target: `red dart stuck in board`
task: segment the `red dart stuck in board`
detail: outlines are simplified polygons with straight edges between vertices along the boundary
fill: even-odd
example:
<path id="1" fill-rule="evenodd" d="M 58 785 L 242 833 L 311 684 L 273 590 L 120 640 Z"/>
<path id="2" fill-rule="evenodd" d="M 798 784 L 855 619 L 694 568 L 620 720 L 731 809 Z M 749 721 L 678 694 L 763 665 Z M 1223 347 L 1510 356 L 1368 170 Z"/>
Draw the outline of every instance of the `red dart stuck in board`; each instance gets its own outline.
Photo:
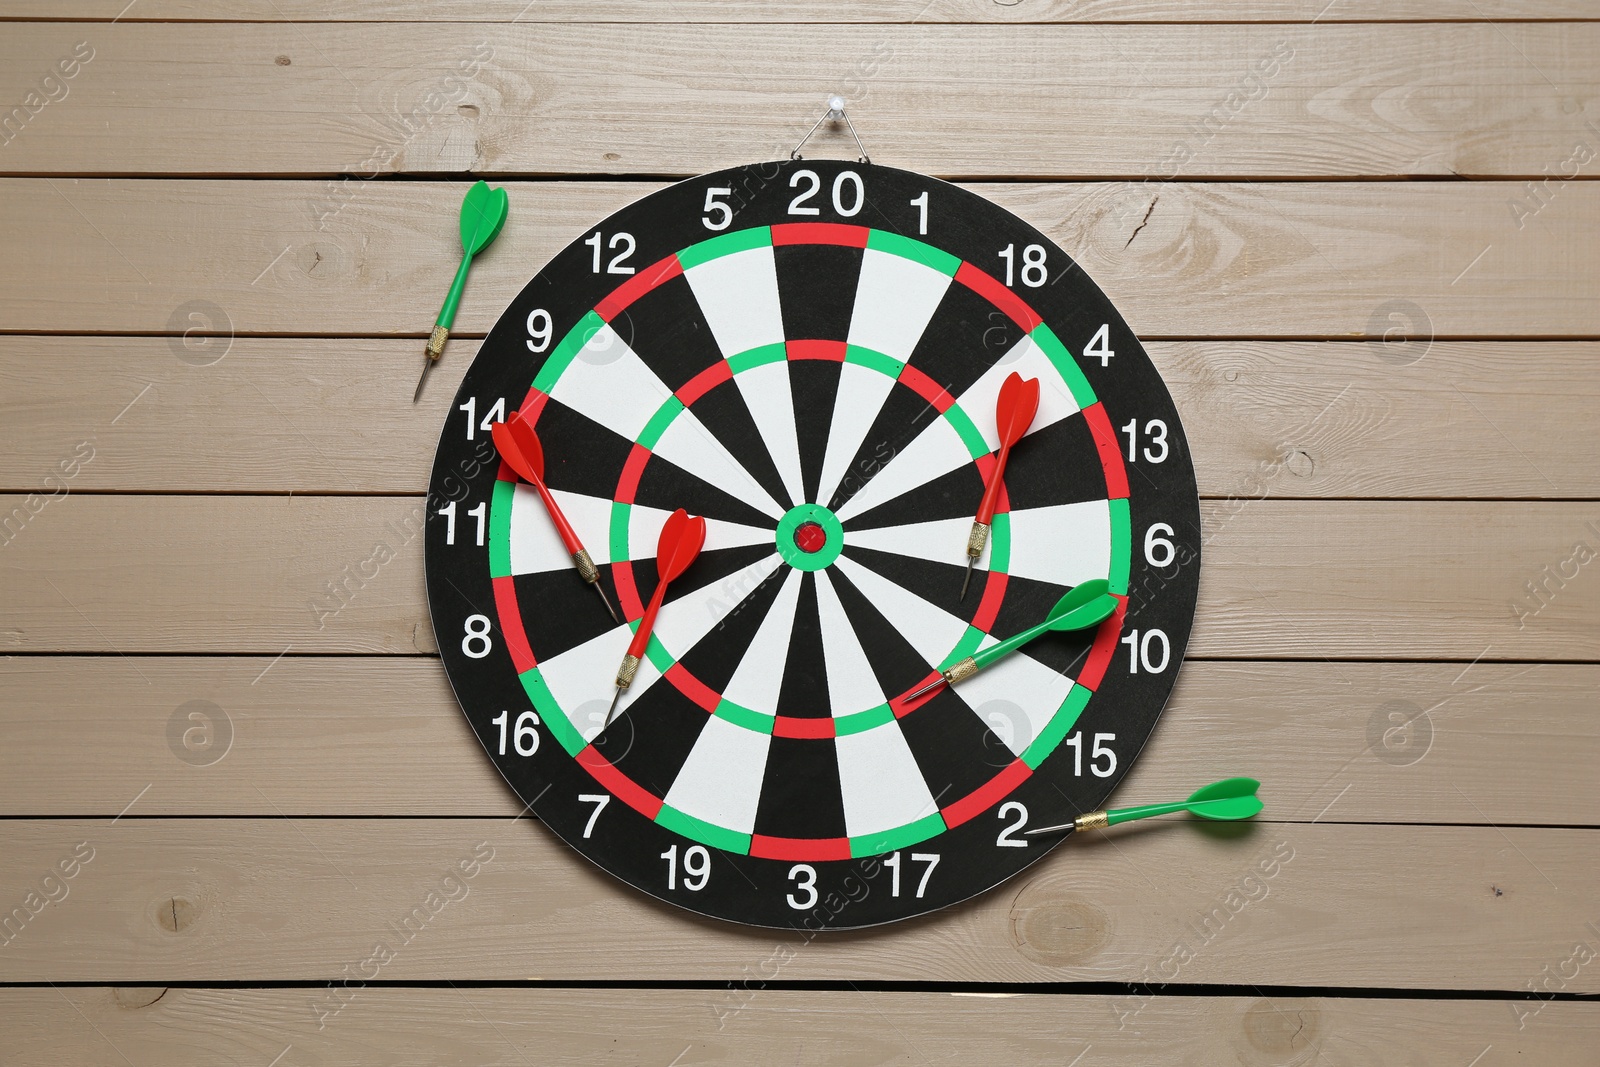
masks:
<path id="1" fill-rule="evenodd" d="M 996 401 L 996 422 L 999 445 L 995 463 L 986 485 L 967 545 L 967 565 L 961 595 L 964 601 L 975 561 L 981 556 L 986 546 L 1011 448 L 1026 434 L 1036 415 L 1039 401 L 1039 379 L 1024 379 L 1013 371 L 1002 384 Z"/>
<path id="2" fill-rule="evenodd" d="M 669 583 L 683 574 L 699 555 L 706 537 L 706 521 L 702 516 L 691 516 L 680 507 L 667 519 L 659 535 L 656 560 L 658 581 L 615 678 L 616 692 L 604 723 L 609 725 L 622 694 L 631 684 L 646 650 Z"/>
<path id="3" fill-rule="evenodd" d="M 599 574 L 591 558 L 573 528 L 544 482 L 544 458 L 541 444 L 533 427 L 524 420 L 519 411 L 513 411 L 505 422 L 492 424 L 491 433 L 494 445 L 501 457 L 521 479 L 534 487 L 540 496 L 549 515 L 580 576 L 594 588 L 614 621 L 621 621 L 599 584 Z"/>

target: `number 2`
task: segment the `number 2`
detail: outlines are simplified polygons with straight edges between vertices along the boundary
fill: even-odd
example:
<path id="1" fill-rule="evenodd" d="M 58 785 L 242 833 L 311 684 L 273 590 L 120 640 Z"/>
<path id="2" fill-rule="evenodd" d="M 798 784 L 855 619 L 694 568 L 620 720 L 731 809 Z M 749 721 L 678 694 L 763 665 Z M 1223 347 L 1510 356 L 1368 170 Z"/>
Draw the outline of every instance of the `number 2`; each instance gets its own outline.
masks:
<path id="1" fill-rule="evenodd" d="M 1012 836 L 1026 825 L 1029 815 L 1027 808 L 1019 802 L 1009 801 L 1001 806 L 996 814 L 1002 822 L 1013 812 L 1017 816 L 1016 821 L 1005 825 L 996 840 L 996 846 L 1027 848 L 1030 842 Z"/>

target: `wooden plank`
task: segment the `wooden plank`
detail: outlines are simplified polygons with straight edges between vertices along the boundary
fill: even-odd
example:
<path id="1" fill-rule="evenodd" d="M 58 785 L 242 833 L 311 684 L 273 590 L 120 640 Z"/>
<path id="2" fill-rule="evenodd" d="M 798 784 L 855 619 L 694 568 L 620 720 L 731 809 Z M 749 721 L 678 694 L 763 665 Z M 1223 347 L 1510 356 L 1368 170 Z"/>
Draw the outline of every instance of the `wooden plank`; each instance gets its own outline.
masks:
<path id="1" fill-rule="evenodd" d="M 138 819 L 0 822 L 0 901 L 17 906 L 63 859 L 79 858 L 66 897 L 21 921 L 0 956 L 0 980 L 123 982 L 325 980 L 357 975 L 377 942 L 394 942 L 383 980 L 736 981 L 791 949 L 780 968 L 783 981 L 1131 981 L 1394 988 L 1519 989 L 1568 958 L 1576 941 L 1590 939 L 1600 896 L 1593 856 L 1600 830 L 1261 824 L 1218 835 L 1180 823 L 1147 824 L 1073 842 L 1009 884 L 929 920 L 813 939 L 698 919 L 621 885 L 527 820 Z M 392 930 L 461 864 L 473 875 L 445 886 L 456 899 L 399 936 Z M 1600 992 L 1600 969 L 1590 966 L 1570 978 L 1569 992 Z"/>
<path id="2" fill-rule="evenodd" d="M 0 660 L 0 684 L 9 709 L 0 726 L 6 771 L 0 778 L 0 812 L 28 816 L 115 816 L 138 794 L 140 815 L 296 815 L 515 816 L 523 807 L 479 750 L 435 659 L 298 657 L 13 657 Z M 1197 663 L 1186 665 L 1161 725 L 1116 796 L 1127 803 L 1184 794 L 1224 773 L 1256 773 L 1266 780 L 1267 821 L 1408 822 L 1511 825 L 1600 825 L 1600 796 L 1592 787 L 1592 769 L 1600 760 L 1600 720 L 1590 714 L 1600 666 L 1560 665 L 1328 663 Z"/>
<path id="3" fill-rule="evenodd" d="M 856 0 L 848 5 L 809 0 L 775 5 L 746 0 L 591 0 L 482 0 L 468 8 L 409 0 L 234 0 L 223 9 L 207 0 L 142 0 L 131 6 L 124 0 L 5 0 L 0 3 L 0 19 L 81 20 L 134 22 L 172 20 L 231 22 L 517 22 L 534 24 L 578 22 L 725 23 L 973 23 L 996 22 L 1047 23 L 1070 22 L 1288 22 L 1546 20 L 1593 18 L 1593 9 L 1582 0 L 1345 0 L 1235 0 L 1224 8 L 1178 0 L 1034 0 L 999 4 L 991 0 Z"/>
<path id="4" fill-rule="evenodd" d="M 454 341 L 419 405 L 411 402 L 411 384 L 422 357 L 414 340 L 209 339 L 222 359 L 208 368 L 186 365 L 180 357 L 209 358 L 203 346 L 190 353 L 179 338 L 0 336 L 0 492 L 54 491 L 63 479 L 60 463 L 87 440 L 95 452 L 69 481 L 72 491 L 419 493 L 425 491 L 436 441 L 478 342 Z M 1600 401 L 1600 344 L 1584 342 L 1434 342 L 1431 346 L 1300 342 L 1152 342 L 1149 351 L 1170 386 L 1189 435 L 1202 494 L 1211 497 L 1393 497 L 1592 498 L 1600 496 L 1600 463 L 1583 442 Z"/>
<path id="5" fill-rule="evenodd" d="M 1600 182 L 1551 183 L 1546 207 L 1518 227 L 1512 204 L 1532 204 L 1526 183 L 1117 183 L 972 185 L 1049 234 L 1103 287 L 1138 333 L 1148 337 L 1600 337 L 1600 313 L 1592 296 L 1600 282 Z M 0 331 L 239 333 L 425 336 L 459 254 L 451 228 L 463 187 L 454 183 L 0 179 L 0 229 L 33 254 L 0 259 Z M 599 219 L 662 186 L 645 182 L 511 182 L 511 225 L 475 265 L 457 326 L 465 336 L 486 332 L 537 269 Z"/>
<path id="6" fill-rule="evenodd" d="M 326 24 L 313 35 L 286 25 L 178 23 L 102 25 L 18 23 L 0 44 L 0 99 L 23 109 L 6 149 L 5 171 L 49 174 L 176 173 L 333 174 L 361 172 L 690 174 L 786 153 L 816 117 L 829 90 L 852 97 L 858 127 L 878 158 L 915 169 L 956 176 L 1079 176 L 1540 175 L 1571 157 L 1577 137 L 1594 138 L 1581 118 L 1600 90 L 1600 25 L 1426 23 L 1397 32 L 1391 25 L 886 25 L 866 33 L 856 26 L 662 25 Z M 73 77 L 54 76 L 61 59 Z"/>
<path id="7" fill-rule="evenodd" d="M 421 497 L 36 496 L 0 496 L 0 521 L 10 539 L 2 550 L 9 609 L 0 634 L 0 649 L 33 652 L 431 653 L 436 649 L 422 592 Z M 1584 578 L 1584 569 L 1594 558 L 1599 516 L 1593 503 L 1286 501 L 1242 497 L 1202 505 L 1205 575 L 1191 656 L 1227 657 L 1600 660 L 1600 584 Z"/>
<path id="8" fill-rule="evenodd" d="M 1404 1063 L 1414 1067 L 1461 1067 L 1488 1047 L 1507 1059 L 1556 1067 L 1589 1063 L 1600 1034 L 1600 1010 L 1594 1004 L 1288 997 L 1152 997 L 1147 1004 L 1113 996 L 762 990 L 736 1011 L 719 1004 L 718 991 L 365 987 L 319 1030 L 307 990 L 115 987 L 0 989 L 0 1034 L 16 1067 L 109 1061 L 118 1052 L 130 1062 L 177 1066 L 267 1062 L 292 1048 L 284 1063 L 441 1064 L 530 1064 L 663 1063 L 676 1051 L 682 1064 L 796 1062 L 859 1065 L 912 1062 L 1039 1064 L 1060 1067 L 1076 1055 L 1094 1065 L 1272 1064 L 1314 1062 L 1331 1067 Z"/>

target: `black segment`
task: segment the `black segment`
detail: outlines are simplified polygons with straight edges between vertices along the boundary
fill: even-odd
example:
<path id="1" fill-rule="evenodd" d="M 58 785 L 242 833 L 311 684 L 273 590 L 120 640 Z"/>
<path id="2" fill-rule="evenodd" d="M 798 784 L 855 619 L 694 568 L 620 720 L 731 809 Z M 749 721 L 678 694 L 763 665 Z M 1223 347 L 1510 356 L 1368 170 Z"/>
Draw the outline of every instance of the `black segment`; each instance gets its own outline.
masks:
<path id="1" fill-rule="evenodd" d="M 739 459 L 744 468 L 774 499 L 787 508 L 800 502 L 791 500 L 765 443 L 757 429 L 756 418 L 781 417 L 772 413 L 751 411 L 735 382 L 730 379 L 707 393 L 694 404 L 692 413 L 732 455 Z"/>
<path id="2" fill-rule="evenodd" d="M 785 580 L 792 571 L 785 565 L 780 565 L 752 586 L 743 581 L 733 582 L 726 612 L 708 635 L 679 659 L 684 668 L 716 693 L 724 692 L 772 607 Z M 739 593 L 745 593 L 744 598 L 734 602 Z"/>
<path id="3" fill-rule="evenodd" d="M 928 663 L 844 574 L 840 568 L 830 568 L 829 577 L 843 607 L 847 618 L 866 654 L 875 676 L 884 693 L 892 698 L 923 682 L 938 665 Z"/>
<path id="4" fill-rule="evenodd" d="M 935 311 L 912 353 L 909 363 L 939 384 L 954 397 L 958 397 L 1013 348 L 1025 336 L 1019 327 L 1002 312 L 964 285 L 952 283 Z"/>
<path id="5" fill-rule="evenodd" d="M 569 565 L 557 570 L 512 576 L 519 604 L 540 604 L 543 610 L 523 613 L 523 626 L 531 648 L 537 649 L 541 660 L 551 659 L 600 635 L 617 625 L 600 599 L 582 579 L 575 568 Z M 606 573 L 602 578 L 608 600 L 615 606 L 615 593 Z"/>
<path id="6" fill-rule="evenodd" d="M 827 444 L 829 427 L 838 389 L 842 363 L 823 360 L 797 360 L 788 363 L 796 422 L 802 482 L 807 502 L 815 502 Z"/>
<path id="7" fill-rule="evenodd" d="M 783 674 L 777 709 L 778 714 L 798 718 L 829 718 L 833 712 L 829 704 L 815 576 L 812 572 L 802 574 L 788 658 L 781 667 Z"/>
<path id="8" fill-rule="evenodd" d="M 922 395 L 902 385 L 891 390 L 828 505 L 836 512 L 940 415 Z"/>
<path id="9" fill-rule="evenodd" d="M 545 458 L 545 482 L 550 488 L 610 500 L 615 498 L 617 478 L 634 444 L 620 435 L 556 400 L 548 398 L 535 424 Z"/>
<path id="10" fill-rule="evenodd" d="M 837 760 L 833 739 L 802 739 L 773 736 L 754 827 L 756 834 L 777 837 L 802 838 L 834 838 L 846 836 L 845 821 Z"/>
<path id="11" fill-rule="evenodd" d="M 663 797 L 672 784 L 710 717 L 708 713 L 662 679 L 658 679 L 619 714 L 617 719 L 594 741 L 596 750 L 636 783 L 658 797 Z"/>
<path id="12" fill-rule="evenodd" d="M 863 254 L 862 249 L 831 245 L 792 245 L 773 248 L 785 340 L 824 340 L 843 341 L 847 339 Z"/>
<path id="13" fill-rule="evenodd" d="M 1005 477 L 1009 506 L 1012 511 L 1105 499 L 1107 495 L 1105 476 L 1092 435 L 1083 416 L 1075 414 L 1029 434 L 1015 446 L 1009 457 Z"/>
<path id="14" fill-rule="evenodd" d="M 711 485 L 667 460 L 653 455 L 644 468 L 634 498 L 635 503 L 668 511 L 682 508 L 695 515 L 746 525 L 776 528 L 775 520 L 748 504 Z M 610 492 L 615 493 L 616 484 L 614 480 Z"/>
<path id="15" fill-rule="evenodd" d="M 723 355 L 702 313 L 686 278 L 680 275 L 665 282 L 634 302 L 611 322 L 613 329 L 673 392 L 708 368 L 722 361 Z"/>
<path id="16" fill-rule="evenodd" d="M 932 796 L 941 807 L 960 799 L 987 782 L 995 773 L 993 766 L 976 757 L 981 753 L 992 753 L 1005 745 L 972 710 L 959 695 L 946 689 L 939 692 L 897 722 Z"/>

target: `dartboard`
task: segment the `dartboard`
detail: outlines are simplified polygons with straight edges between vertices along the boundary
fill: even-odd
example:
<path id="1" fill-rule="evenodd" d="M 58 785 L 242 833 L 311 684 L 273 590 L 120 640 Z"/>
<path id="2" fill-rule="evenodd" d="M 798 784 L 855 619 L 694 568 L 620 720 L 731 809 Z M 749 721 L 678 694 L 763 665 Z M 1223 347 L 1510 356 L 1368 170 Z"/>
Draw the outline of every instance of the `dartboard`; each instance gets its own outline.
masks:
<path id="1" fill-rule="evenodd" d="M 1194 616 L 1200 547 L 1197 495 L 1189 449 L 1168 391 L 1137 339 L 1097 286 L 1050 238 L 989 200 L 933 178 L 861 162 L 790 160 L 712 173 L 646 196 L 583 233 L 535 275 L 489 333 L 451 406 L 433 466 L 426 524 L 427 595 L 444 665 L 466 717 L 495 765 L 539 821 L 594 863 L 647 894 L 705 915 L 762 926 L 814 929 L 869 926 L 945 907 L 993 887 L 1041 858 L 1057 840 L 1026 832 L 1101 807 L 1148 739 L 1175 679 Z M 1090 630 L 1048 633 L 980 671 L 914 700 L 910 695 L 962 661 L 1039 623 L 1063 595 L 1091 580 L 1108 582 L 1118 610 Z M 704 549 L 666 588 L 647 648 L 626 691 L 616 689 L 618 668 L 658 584 L 657 537 L 678 509 L 705 519 Z M 1011 451 L 967 592 L 969 531 L 998 461 L 997 398 L 1011 376 L 1038 383 L 1037 414 Z M 538 433 L 549 502 L 498 456 L 491 429 L 514 414 Z M 598 575 L 587 584 L 551 516 L 557 506 Z"/>

